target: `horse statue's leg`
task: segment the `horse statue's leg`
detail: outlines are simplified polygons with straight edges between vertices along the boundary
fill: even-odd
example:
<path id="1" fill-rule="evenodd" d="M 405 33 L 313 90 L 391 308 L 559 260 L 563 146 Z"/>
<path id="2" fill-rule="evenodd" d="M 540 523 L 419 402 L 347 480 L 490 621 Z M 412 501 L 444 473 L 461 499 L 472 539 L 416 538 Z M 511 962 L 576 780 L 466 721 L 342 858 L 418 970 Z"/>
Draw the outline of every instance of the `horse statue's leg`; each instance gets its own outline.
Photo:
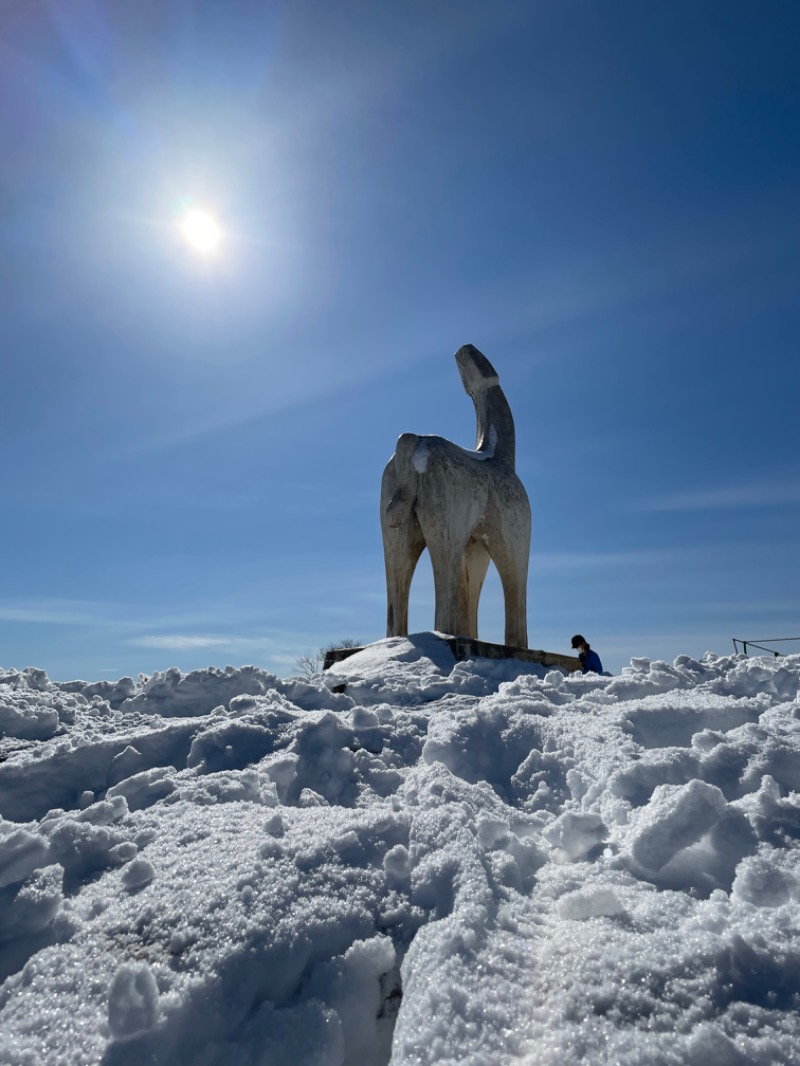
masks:
<path id="1" fill-rule="evenodd" d="M 490 556 L 484 545 L 473 537 L 469 542 L 464 553 L 460 587 L 459 610 L 459 634 L 477 639 L 479 635 L 478 628 L 478 602 L 490 561 Z"/>
<path id="2" fill-rule="evenodd" d="M 416 479 L 412 464 L 412 457 L 418 438 L 410 434 L 405 434 L 399 439 L 396 453 L 389 461 L 384 471 L 381 488 L 380 518 L 383 543 L 387 591 L 387 636 L 407 635 L 408 631 L 408 611 L 410 588 L 416 565 L 425 546 L 425 542 L 415 511 Z"/>

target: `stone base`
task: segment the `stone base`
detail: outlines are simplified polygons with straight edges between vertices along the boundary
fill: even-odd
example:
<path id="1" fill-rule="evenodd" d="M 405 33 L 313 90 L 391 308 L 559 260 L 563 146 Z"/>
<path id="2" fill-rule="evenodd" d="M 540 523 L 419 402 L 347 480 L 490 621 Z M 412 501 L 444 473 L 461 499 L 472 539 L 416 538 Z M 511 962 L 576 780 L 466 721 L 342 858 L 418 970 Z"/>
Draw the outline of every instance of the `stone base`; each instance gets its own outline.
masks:
<path id="1" fill-rule="evenodd" d="M 547 666 L 559 667 L 569 672 L 577 672 L 581 670 L 579 658 L 572 656 L 539 650 L 518 648 L 482 641 L 474 638 L 442 635 L 439 639 L 451 649 L 455 661 L 459 661 L 481 657 L 495 659 L 515 659 Z M 364 649 L 363 647 L 333 649 L 326 652 L 322 671 Z"/>

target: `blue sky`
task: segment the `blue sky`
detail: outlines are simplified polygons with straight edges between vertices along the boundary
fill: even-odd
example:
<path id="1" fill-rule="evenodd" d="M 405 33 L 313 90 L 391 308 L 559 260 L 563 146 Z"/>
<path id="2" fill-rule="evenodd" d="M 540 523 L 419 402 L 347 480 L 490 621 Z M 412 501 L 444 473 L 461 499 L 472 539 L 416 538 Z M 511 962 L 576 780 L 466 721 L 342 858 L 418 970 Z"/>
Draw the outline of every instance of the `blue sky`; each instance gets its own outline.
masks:
<path id="1" fill-rule="evenodd" d="M 385 593 L 377 508 L 381 471 L 402 431 L 438 433 L 472 447 L 475 421 L 451 355 L 462 343 L 474 343 L 496 364 L 516 418 L 519 468 L 534 511 L 528 617 L 530 646 L 566 652 L 572 632 L 583 631 L 613 671 L 635 654 L 659 658 L 732 649 L 731 637 L 800 636 L 798 394 L 799 7 L 792 3 L 405 2 L 278 2 L 0 3 L 0 350 L 2 354 L 0 664 L 43 666 L 54 678 L 98 677 L 251 662 L 287 674 L 299 655 L 342 637 L 371 641 L 385 632 Z M 201 257 L 183 241 L 178 221 L 189 203 L 213 211 L 224 231 L 216 256 Z M 431 568 L 423 559 L 412 593 L 411 629 L 433 626 Z M 490 575 L 481 605 L 481 637 L 502 640 L 500 582 Z"/>

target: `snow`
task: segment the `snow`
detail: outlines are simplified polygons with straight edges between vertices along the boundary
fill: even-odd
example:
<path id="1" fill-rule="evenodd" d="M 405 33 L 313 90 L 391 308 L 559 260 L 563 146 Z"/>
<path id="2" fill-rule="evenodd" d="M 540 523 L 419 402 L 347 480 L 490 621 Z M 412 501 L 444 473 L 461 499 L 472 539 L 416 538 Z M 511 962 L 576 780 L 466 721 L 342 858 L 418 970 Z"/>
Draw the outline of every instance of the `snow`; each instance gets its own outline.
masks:
<path id="1" fill-rule="evenodd" d="M 416 447 L 412 457 L 412 463 L 416 472 L 423 475 L 427 470 L 427 465 L 429 457 L 430 449 L 429 445 L 423 437 Z"/>
<path id="2" fill-rule="evenodd" d="M 108 1024 L 112 1037 L 118 1041 L 155 1028 L 157 1023 L 159 992 L 156 980 L 147 964 L 126 963 L 119 967 L 110 984 L 108 994 Z"/>
<path id="3" fill-rule="evenodd" d="M 514 660 L 458 662 L 436 634 L 379 641 L 312 680 L 279 679 L 254 667 L 165 672 L 137 681 L 55 683 L 40 670 L 0 670 L 0 1062 L 9 1066 L 165 1064 L 263 1066 L 295 1062 L 317 1066 L 614 1062 L 722 1066 L 800 1062 L 800 658 L 681 657 L 672 664 L 637 658 L 617 677 L 571 675 Z"/>

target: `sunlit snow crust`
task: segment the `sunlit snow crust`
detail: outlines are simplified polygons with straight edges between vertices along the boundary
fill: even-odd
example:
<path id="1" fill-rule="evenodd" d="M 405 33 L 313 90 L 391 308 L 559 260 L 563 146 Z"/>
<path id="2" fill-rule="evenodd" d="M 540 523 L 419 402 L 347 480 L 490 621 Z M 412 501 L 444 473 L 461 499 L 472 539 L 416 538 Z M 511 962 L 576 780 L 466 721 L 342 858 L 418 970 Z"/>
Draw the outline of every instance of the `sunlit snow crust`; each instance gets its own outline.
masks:
<path id="1" fill-rule="evenodd" d="M 401 1064 L 604 1063 L 714 1066 L 800 1062 L 800 798 L 800 657 L 766 660 L 710 656 L 667 663 L 636 660 L 619 677 L 571 676 L 513 662 L 453 662 L 439 640 L 429 634 L 384 641 L 350 658 L 319 680 L 282 680 L 254 668 L 159 674 L 138 682 L 53 684 L 41 671 L 0 671 L 0 980 L 0 1062 L 10 1064 L 312 1066 Z"/>

